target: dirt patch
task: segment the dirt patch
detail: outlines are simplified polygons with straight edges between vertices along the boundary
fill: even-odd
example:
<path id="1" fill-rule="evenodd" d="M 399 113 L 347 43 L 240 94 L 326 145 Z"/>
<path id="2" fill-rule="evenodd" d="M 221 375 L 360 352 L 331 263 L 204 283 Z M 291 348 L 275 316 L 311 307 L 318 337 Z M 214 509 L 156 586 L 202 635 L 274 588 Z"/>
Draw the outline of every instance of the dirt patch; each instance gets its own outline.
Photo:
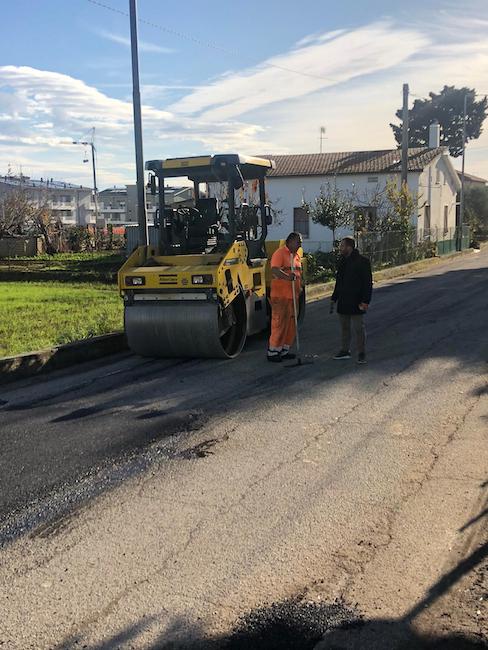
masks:
<path id="1" fill-rule="evenodd" d="M 473 565 L 458 582 L 454 583 L 448 591 L 423 613 L 417 618 L 416 627 L 422 632 L 442 636 L 446 636 L 454 633 L 463 635 L 474 642 L 481 643 L 480 647 L 488 648 L 488 521 L 484 527 L 484 539 L 478 543 L 470 555 L 463 561 Z"/>
<path id="2" fill-rule="evenodd" d="M 214 438 L 206 440 L 192 447 L 186 449 L 178 453 L 177 456 L 179 458 L 186 459 L 203 458 L 214 454 L 213 448 L 220 443 L 227 441 L 229 439 L 229 435 L 227 434 L 219 438 Z"/>

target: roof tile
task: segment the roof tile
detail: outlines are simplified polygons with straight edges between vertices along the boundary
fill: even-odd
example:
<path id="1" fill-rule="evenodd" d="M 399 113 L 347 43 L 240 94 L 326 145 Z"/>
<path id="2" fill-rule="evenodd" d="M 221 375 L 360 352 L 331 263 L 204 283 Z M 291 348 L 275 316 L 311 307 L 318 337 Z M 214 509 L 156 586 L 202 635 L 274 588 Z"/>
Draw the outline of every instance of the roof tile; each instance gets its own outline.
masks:
<path id="1" fill-rule="evenodd" d="M 275 161 L 277 167 L 267 175 L 273 177 L 355 174 L 395 173 L 401 171 L 401 149 L 388 150 L 305 154 L 298 154 L 267 156 Z M 445 148 L 440 147 L 435 149 L 423 148 L 410 148 L 408 170 L 412 172 L 420 172 L 439 155 L 445 152 Z"/>

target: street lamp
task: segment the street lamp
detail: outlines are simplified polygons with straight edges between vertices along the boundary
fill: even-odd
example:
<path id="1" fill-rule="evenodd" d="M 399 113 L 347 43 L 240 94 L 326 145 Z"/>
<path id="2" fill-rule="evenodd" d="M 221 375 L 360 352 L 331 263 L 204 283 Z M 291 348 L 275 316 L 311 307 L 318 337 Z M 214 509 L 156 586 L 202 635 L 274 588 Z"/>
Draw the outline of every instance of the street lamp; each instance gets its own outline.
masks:
<path id="1" fill-rule="evenodd" d="M 73 141 L 72 144 L 77 145 L 89 146 L 91 148 L 92 160 L 93 184 L 94 195 L 95 213 L 96 225 L 100 227 L 104 227 L 105 225 L 104 220 L 99 217 L 98 204 L 98 194 L 96 176 L 96 157 L 95 159 L 96 150 L 94 142 L 95 128 L 93 126 L 92 132 L 92 136 L 91 141 Z"/>

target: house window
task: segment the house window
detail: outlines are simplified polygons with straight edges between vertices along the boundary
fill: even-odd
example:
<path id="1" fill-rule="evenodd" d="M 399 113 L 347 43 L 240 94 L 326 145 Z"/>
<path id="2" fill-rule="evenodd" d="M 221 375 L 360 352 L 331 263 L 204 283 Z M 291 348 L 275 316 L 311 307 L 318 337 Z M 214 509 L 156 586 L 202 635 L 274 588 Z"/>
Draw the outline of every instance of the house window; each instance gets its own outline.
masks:
<path id="1" fill-rule="evenodd" d="M 426 205 L 424 209 L 424 236 L 428 236 L 430 235 L 431 223 L 431 210 L 430 205 Z"/>
<path id="2" fill-rule="evenodd" d="M 439 168 L 437 168 L 436 171 L 436 184 L 440 185 L 441 183 L 441 172 Z"/>
<path id="3" fill-rule="evenodd" d="M 378 177 L 376 176 L 371 176 L 367 178 L 367 182 L 370 183 L 378 183 Z"/>
<path id="4" fill-rule="evenodd" d="M 306 210 L 302 207 L 294 207 L 294 231 L 300 233 L 303 238 L 309 238 L 309 226 L 310 224 L 309 219 L 309 215 Z"/>
<path id="5" fill-rule="evenodd" d="M 449 229 L 448 220 L 448 207 L 446 204 L 444 207 L 444 234 L 448 233 Z"/>

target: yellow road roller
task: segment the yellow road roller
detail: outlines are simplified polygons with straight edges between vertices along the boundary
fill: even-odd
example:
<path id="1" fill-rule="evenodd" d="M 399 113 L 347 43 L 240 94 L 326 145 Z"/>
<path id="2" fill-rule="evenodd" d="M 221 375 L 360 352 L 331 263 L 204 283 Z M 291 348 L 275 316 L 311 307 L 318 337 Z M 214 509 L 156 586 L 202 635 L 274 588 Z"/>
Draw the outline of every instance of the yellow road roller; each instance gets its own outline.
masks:
<path id="1" fill-rule="evenodd" d="M 157 244 L 139 247 L 130 255 L 118 274 L 119 289 L 124 302 L 124 327 L 130 349 L 137 354 L 152 357 L 234 358 L 241 352 L 247 337 L 267 329 L 270 317 L 269 290 L 271 281 L 270 256 L 284 241 L 266 242 L 267 230 L 272 221 L 270 208 L 266 203 L 265 176 L 275 166 L 272 160 L 235 154 L 216 155 L 148 161 L 145 165 L 150 174 L 151 193 L 158 195 L 158 207 L 156 220 Z M 183 177 L 193 182 L 194 205 L 182 207 L 165 205 L 165 179 Z M 303 289 L 299 303 L 302 317 L 304 312 L 305 294 Z"/>

